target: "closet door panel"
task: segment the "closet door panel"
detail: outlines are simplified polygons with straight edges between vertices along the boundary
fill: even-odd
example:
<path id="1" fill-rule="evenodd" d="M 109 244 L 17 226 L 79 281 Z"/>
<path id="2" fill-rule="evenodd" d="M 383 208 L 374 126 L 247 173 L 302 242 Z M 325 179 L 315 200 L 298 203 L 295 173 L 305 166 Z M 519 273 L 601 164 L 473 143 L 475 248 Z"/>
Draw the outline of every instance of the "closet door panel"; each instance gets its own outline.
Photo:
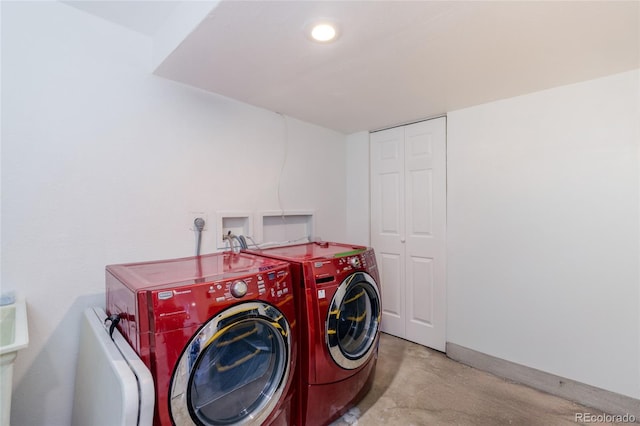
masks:
<path id="1" fill-rule="evenodd" d="M 382 283 L 382 311 L 381 330 L 397 336 L 403 337 L 405 333 L 405 289 L 403 284 L 405 279 L 405 265 L 403 244 L 405 220 L 404 209 L 405 200 L 404 185 L 404 128 L 395 128 L 371 134 L 370 142 L 371 186 L 371 242 L 375 250 Z"/>
<path id="2" fill-rule="evenodd" d="M 405 128 L 405 172 L 407 176 L 405 188 L 406 212 L 406 240 L 405 249 L 406 269 L 411 272 L 412 278 L 406 281 L 406 295 L 412 299 L 412 308 L 407 312 L 406 339 L 443 351 L 446 343 L 446 282 L 443 273 L 445 268 L 446 194 L 446 157 L 445 118 L 439 118 L 410 125 Z"/>

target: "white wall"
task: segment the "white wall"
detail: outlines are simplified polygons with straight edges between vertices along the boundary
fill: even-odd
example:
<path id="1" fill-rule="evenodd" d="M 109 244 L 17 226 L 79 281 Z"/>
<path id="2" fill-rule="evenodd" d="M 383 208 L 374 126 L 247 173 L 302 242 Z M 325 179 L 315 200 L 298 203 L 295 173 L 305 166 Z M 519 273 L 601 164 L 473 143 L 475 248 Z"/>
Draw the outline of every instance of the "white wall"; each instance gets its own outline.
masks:
<path id="1" fill-rule="evenodd" d="M 636 398 L 640 398 L 639 164 L 640 116 L 640 71 L 634 71 L 448 113 L 448 341 L 474 350 Z"/>
<path id="2" fill-rule="evenodd" d="M 2 279 L 2 291 L 15 289 L 28 300 L 30 347 L 17 355 L 12 416 L 15 425 L 65 425 L 70 420 L 80 315 L 87 306 L 104 305 L 104 268 L 105 264 L 192 255 L 195 235 L 189 230 L 188 211 L 207 211 L 211 221 L 219 210 L 316 210 L 315 233 L 326 239 L 343 240 L 346 228 L 345 135 L 292 119 L 284 119 L 276 114 L 151 76 L 151 40 L 58 2 L 2 2 Z M 215 225 L 210 222 L 202 252 L 213 251 Z"/>
<path id="3" fill-rule="evenodd" d="M 369 132 L 358 132 L 347 136 L 347 167 L 346 172 L 347 194 L 347 232 L 345 241 L 355 244 L 370 245 L 370 196 L 369 181 L 370 177 L 369 170 Z"/>

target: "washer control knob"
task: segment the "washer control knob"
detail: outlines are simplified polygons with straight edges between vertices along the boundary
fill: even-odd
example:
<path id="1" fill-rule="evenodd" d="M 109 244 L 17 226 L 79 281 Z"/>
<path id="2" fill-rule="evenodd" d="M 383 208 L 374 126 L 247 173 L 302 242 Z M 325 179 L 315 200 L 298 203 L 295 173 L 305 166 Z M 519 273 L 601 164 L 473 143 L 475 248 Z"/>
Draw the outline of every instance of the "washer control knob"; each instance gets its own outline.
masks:
<path id="1" fill-rule="evenodd" d="M 359 268 L 360 266 L 360 261 L 359 257 L 353 257 L 349 259 L 349 261 L 350 265 L 355 268 Z"/>
<path id="2" fill-rule="evenodd" d="M 236 298 L 240 298 L 246 295 L 248 288 L 246 282 L 242 280 L 238 280 L 233 283 L 230 289 L 231 294 Z"/>

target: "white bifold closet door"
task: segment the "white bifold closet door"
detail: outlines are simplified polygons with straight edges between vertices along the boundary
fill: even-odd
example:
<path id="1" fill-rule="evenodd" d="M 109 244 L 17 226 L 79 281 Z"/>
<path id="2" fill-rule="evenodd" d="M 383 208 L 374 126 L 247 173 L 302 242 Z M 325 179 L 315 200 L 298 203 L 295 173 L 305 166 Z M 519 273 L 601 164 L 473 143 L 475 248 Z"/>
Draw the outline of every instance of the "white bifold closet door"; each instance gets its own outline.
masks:
<path id="1" fill-rule="evenodd" d="M 446 335 L 446 273 L 445 252 L 446 210 L 446 118 L 442 117 L 405 126 L 374 132 L 370 134 L 371 156 L 371 243 L 375 250 L 382 283 L 382 331 L 441 351 L 445 351 Z"/>

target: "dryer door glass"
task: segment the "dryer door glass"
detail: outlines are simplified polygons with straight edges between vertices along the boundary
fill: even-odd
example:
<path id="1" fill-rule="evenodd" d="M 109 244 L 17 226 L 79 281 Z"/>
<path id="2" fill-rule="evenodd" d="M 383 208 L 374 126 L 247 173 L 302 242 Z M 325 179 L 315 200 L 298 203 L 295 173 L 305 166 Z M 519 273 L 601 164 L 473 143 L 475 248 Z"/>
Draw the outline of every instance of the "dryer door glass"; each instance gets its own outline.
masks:
<path id="1" fill-rule="evenodd" d="M 218 316 L 193 339 L 183 354 L 178 369 L 183 364 L 190 371 L 185 390 L 172 385 L 172 395 L 179 397 L 186 393 L 185 403 L 191 421 L 186 424 L 217 425 L 260 423 L 269 415 L 278 401 L 289 372 L 289 354 L 288 327 L 276 309 L 268 305 L 263 306 L 267 310 L 248 309 L 247 305 L 260 305 L 253 303 L 240 305 L 232 310 L 231 315 Z M 172 414 L 176 423 L 187 414 L 186 410 L 171 399 Z M 176 378 L 176 384 L 181 380 Z"/>
<path id="2" fill-rule="evenodd" d="M 374 349 L 379 326 L 380 314 L 380 297 L 377 285 L 370 275 L 362 272 L 358 272 L 351 275 L 341 283 L 333 298 L 327 320 L 326 334 L 328 347 L 332 357 L 337 364 L 346 369 L 354 369 L 365 363 Z"/>

